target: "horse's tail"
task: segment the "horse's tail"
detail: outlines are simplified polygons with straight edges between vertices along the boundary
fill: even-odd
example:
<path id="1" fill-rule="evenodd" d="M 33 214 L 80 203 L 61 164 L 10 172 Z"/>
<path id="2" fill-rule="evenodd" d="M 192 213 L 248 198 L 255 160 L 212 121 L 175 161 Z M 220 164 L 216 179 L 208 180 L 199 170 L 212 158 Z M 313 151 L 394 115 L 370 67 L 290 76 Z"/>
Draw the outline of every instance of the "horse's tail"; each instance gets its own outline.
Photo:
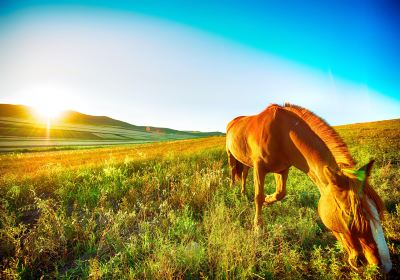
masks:
<path id="1" fill-rule="evenodd" d="M 231 168 L 232 174 L 232 180 L 236 179 L 241 181 L 243 172 L 244 167 L 243 163 L 242 163 L 235 158 L 230 152 L 231 151 L 227 150 L 229 160 L 229 164 Z"/>
<path id="2" fill-rule="evenodd" d="M 237 180 L 241 180 L 242 178 L 242 177 L 244 166 L 240 161 L 236 160 L 236 172 L 235 177 L 236 175 Z"/>

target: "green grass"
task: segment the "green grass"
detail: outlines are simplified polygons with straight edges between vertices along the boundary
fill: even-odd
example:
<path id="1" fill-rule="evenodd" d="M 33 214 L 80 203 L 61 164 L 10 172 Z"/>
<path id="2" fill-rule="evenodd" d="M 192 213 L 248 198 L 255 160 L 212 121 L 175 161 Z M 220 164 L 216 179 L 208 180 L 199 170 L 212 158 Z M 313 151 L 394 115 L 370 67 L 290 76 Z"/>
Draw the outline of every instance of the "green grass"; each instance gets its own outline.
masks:
<path id="1" fill-rule="evenodd" d="M 150 144 L 137 149 L 157 156 L 144 156 L 140 159 L 132 158 L 133 153 L 126 149 L 124 157 L 113 157 L 111 148 L 109 158 L 96 165 L 85 165 L 72 169 L 51 164 L 34 173 L 22 173 L 17 176 L 0 176 L 0 278 L 5 279 L 54 279 L 167 279 L 171 278 L 202 279 L 377 279 L 382 277 L 374 267 L 367 267 L 359 273 L 352 271 L 347 264 L 343 249 L 321 222 L 316 211 L 319 195 L 317 188 L 304 174 L 292 168 L 289 173 L 287 197 L 281 202 L 263 208 L 264 230 L 259 234 L 254 234 L 252 221 L 254 217 L 252 177 L 250 173 L 246 197 L 241 196 L 239 186 L 229 188 L 229 173 L 223 138 L 213 138 L 213 146 L 202 146 L 208 139 L 165 144 Z M 384 226 L 394 267 L 389 279 L 400 273 L 400 168 L 398 158 L 400 131 L 398 125 L 382 123 L 373 125 L 373 130 L 366 130 L 361 127 L 338 127 L 339 131 L 360 165 L 372 158 L 377 160 L 371 176 L 371 182 L 383 199 L 388 209 Z M 53 151 L 51 156 L 60 154 L 67 163 L 69 156 L 96 151 Z M 36 154 L 2 156 L 0 162 L 29 156 L 35 161 Z M 273 192 L 273 176 L 267 175 L 266 192 Z M 165 147 L 164 156 L 156 155 L 154 150 Z M 183 144 L 190 148 L 183 152 Z M 8 165 L 1 165 L 7 172 Z"/>

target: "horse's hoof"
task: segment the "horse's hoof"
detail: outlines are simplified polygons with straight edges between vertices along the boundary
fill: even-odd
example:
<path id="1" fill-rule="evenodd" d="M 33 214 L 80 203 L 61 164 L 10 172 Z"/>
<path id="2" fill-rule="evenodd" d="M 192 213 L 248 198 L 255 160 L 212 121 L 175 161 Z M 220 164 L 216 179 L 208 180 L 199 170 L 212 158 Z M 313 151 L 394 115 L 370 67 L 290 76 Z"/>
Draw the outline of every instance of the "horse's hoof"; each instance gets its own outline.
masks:
<path id="1" fill-rule="evenodd" d="M 261 227 L 257 226 L 255 226 L 254 229 L 254 233 L 256 236 L 260 236 L 261 235 L 263 231 Z"/>
<path id="2" fill-rule="evenodd" d="M 273 204 L 276 200 L 275 198 L 269 195 L 267 197 L 266 195 L 263 205 L 266 206 Z"/>
<path id="3" fill-rule="evenodd" d="M 263 226 L 262 222 L 258 221 L 255 221 L 254 226 L 254 232 L 256 235 L 260 235 L 262 234 L 264 229 Z"/>

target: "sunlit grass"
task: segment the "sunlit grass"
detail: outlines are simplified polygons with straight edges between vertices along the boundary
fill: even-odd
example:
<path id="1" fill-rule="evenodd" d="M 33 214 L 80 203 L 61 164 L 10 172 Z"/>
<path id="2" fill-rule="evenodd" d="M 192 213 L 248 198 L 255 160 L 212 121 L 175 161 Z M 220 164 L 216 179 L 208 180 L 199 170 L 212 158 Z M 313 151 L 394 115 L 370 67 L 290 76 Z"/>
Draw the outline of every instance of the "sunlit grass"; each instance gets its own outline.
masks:
<path id="1" fill-rule="evenodd" d="M 205 279 L 376 279 L 381 277 L 375 267 L 368 267 L 358 274 L 349 269 L 343 249 L 321 223 L 316 210 L 319 194 L 315 185 L 301 172 L 290 169 L 287 199 L 263 210 L 264 231 L 255 236 L 252 225 L 254 214 L 252 180 L 250 173 L 246 197 L 242 197 L 238 186 L 230 189 L 224 137 L 213 137 L 201 139 L 110 148 L 6 154 L 0 157 L 0 279 L 17 278 L 29 279 L 40 278 L 79 279 L 83 278 L 102 279 L 168 279 L 172 278 Z M 396 126 L 379 124 L 369 131 L 362 127 L 344 127 L 339 130 L 360 165 L 375 157 L 377 161 L 372 173 L 372 182 L 388 208 L 384 228 L 394 265 L 393 277 L 399 272 L 400 244 L 400 171 L 398 159 L 400 129 Z M 272 176 L 268 176 L 266 192 L 273 192 Z"/>

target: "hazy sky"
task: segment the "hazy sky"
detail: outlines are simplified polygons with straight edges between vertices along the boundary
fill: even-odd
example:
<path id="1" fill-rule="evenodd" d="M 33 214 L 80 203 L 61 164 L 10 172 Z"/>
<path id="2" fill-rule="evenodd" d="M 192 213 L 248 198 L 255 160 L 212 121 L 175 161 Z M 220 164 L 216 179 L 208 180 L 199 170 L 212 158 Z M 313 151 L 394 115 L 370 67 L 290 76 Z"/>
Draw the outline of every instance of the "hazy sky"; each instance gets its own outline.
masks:
<path id="1" fill-rule="evenodd" d="M 258 113 L 271 103 L 289 102 L 309 108 L 332 124 L 341 124 L 400 117 L 400 35 L 397 28 L 400 24 L 400 9 L 396 1 L 324 1 L 316 5 L 314 1 L 284 1 L 270 1 L 266 4 L 250 1 L 237 2 L 233 1 L 184 1 L 0 1 L 0 103 L 54 106 L 61 109 L 73 109 L 87 114 L 104 115 L 139 125 L 152 125 L 186 130 L 225 131 L 226 123 L 236 116 Z"/>

